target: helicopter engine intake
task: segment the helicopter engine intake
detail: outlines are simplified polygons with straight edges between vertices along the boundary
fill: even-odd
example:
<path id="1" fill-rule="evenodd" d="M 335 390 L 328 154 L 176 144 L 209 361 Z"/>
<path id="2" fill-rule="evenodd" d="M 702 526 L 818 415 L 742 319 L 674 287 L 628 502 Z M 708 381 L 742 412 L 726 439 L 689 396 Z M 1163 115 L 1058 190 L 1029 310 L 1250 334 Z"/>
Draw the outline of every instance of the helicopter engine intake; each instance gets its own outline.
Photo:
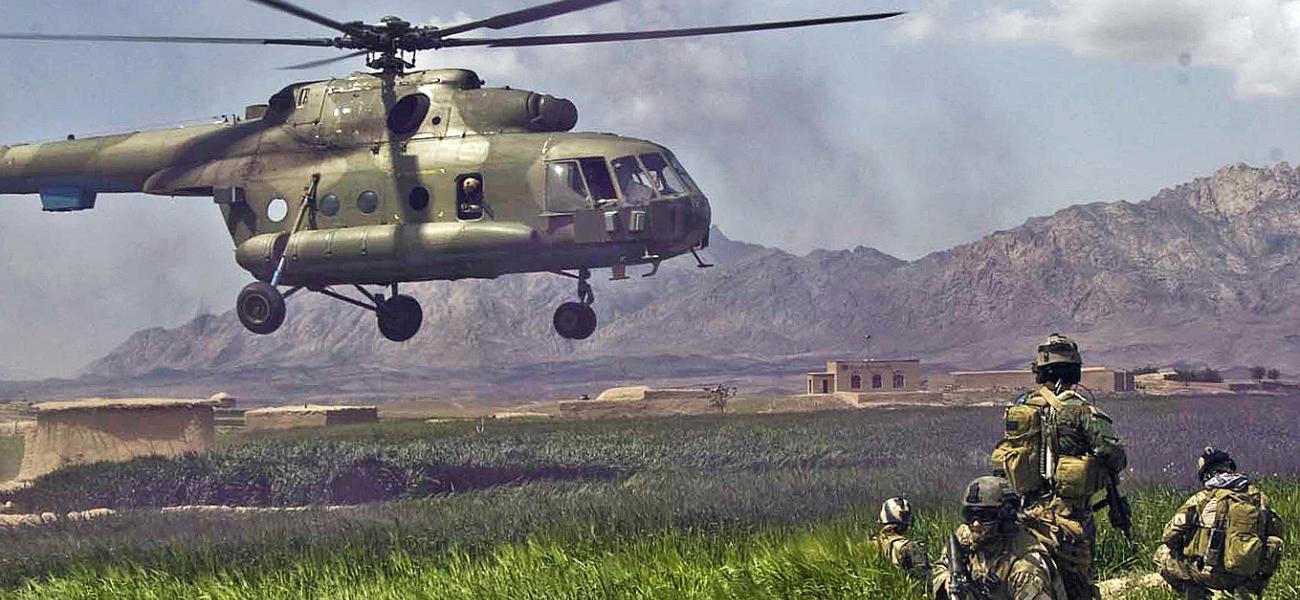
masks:
<path id="1" fill-rule="evenodd" d="M 467 92 L 463 92 L 462 113 L 469 130 L 481 132 L 522 131 L 541 132 L 564 132 L 572 130 L 578 122 L 578 109 L 572 101 L 545 94 L 506 88 L 491 88 Z"/>

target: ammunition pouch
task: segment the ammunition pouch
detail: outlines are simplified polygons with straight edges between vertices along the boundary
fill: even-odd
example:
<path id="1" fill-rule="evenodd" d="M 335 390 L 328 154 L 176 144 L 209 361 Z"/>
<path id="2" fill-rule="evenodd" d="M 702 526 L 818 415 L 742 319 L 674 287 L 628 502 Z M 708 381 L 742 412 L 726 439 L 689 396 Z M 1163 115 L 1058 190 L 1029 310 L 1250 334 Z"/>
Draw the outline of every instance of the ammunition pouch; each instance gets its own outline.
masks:
<path id="1" fill-rule="evenodd" d="M 1055 483 L 1056 493 L 1063 498 L 1069 500 L 1088 500 L 1105 487 L 1101 464 L 1099 460 L 1092 456 L 1060 456 L 1055 471 Z"/>
<path id="2" fill-rule="evenodd" d="M 1257 575 L 1261 578 L 1267 579 L 1277 572 L 1280 567 L 1283 554 L 1284 543 L 1281 537 L 1269 537 L 1266 541 L 1266 545 L 1263 558 Z"/>

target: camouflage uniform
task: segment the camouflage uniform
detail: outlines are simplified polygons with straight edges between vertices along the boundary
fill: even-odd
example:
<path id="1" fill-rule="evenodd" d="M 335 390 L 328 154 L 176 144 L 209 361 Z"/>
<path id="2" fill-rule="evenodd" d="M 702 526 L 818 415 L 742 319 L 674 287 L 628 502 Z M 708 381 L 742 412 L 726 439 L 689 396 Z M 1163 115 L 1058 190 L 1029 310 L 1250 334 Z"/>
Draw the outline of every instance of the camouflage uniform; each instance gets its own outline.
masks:
<path id="1" fill-rule="evenodd" d="M 1086 464 L 1091 474 L 1085 479 L 1094 480 L 1086 491 L 1066 494 L 1061 482 L 1048 477 L 1018 479 L 1009 473 L 1018 492 L 1024 495 L 1025 524 L 1047 547 L 1060 570 L 1069 600 L 1093 600 L 1101 597 L 1094 579 L 1094 556 L 1097 531 L 1091 504 L 1092 494 L 1104 488 L 1106 478 L 1116 477 L 1127 465 L 1126 450 L 1115 432 L 1112 420 L 1092 405 L 1087 399 L 1070 388 L 1077 382 L 1082 362 L 1075 343 L 1064 336 L 1053 334 L 1039 348 L 1033 367 L 1042 386 L 1019 397 L 1008 411 L 1006 439 L 1012 440 L 1016 424 L 1012 416 L 1013 409 L 1027 407 L 1036 412 L 1034 427 L 1039 428 L 1034 443 L 1046 448 L 1033 456 L 1032 462 L 1047 466 L 1047 475 L 1060 476 L 1058 469 L 1062 459 L 1073 459 L 1074 464 Z M 993 452 L 995 470 L 1011 470 L 999 453 L 1001 446 Z"/>
<path id="2" fill-rule="evenodd" d="M 983 533 L 978 533 L 973 524 L 980 520 L 964 516 L 968 523 L 958 526 L 955 535 L 968 570 L 970 589 L 962 592 L 960 598 L 950 598 L 947 585 L 949 578 L 949 551 L 946 545 L 939 561 L 934 564 L 930 596 L 935 600 L 1065 600 L 1065 591 L 1055 564 L 1043 544 L 1016 520 L 1014 505 L 1019 499 L 1005 479 L 984 476 L 972 483 L 967 506 L 971 506 L 978 485 L 995 485 L 1003 490 L 1004 506 L 997 520 L 980 524 Z"/>
<path id="3" fill-rule="evenodd" d="M 912 577 L 927 582 L 930 575 L 930 568 L 928 554 L 923 543 L 911 541 L 906 535 L 914 519 L 910 503 L 905 497 L 894 497 L 883 502 L 877 523 L 883 526 L 875 541 L 883 554 L 897 567 Z"/>
<path id="4" fill-rule="evenodd" d="M 1021 526 L 1017 525 L 1007 532 L 977 543 L 969 527 L 961 524 L 956 531 L 959 542 L 969 558 L 972 581 L 984 590 L 984 596 L 970 596 L 982 600 L 1065 600 L 1065 593 L 1055 566 L 1046 549 L 1037 538 Z M 940 560 L 933 566 L 932 597 L 936 600 L 958 600 L 948 598 L 945 587 L 948 576 L 948 555 L 945 547 Z"/>
<path id="5" fill-rule="evenodd" d="M 1246 598 L 1252 594 L 1261 596 L 1281 560 L 1284 534 L 1282 521 L 1272 509 L 1268 497 L 1249 481 L 1247 477 L 1236 472 L 1234 463 L 1230 471 L 1203 475 L 1205 489 L 1197 493 L 1181 505 L 1165 528 L 1162 540 L 1153 557 L 1162 577 L 1180 595 L 1193 600 L 1208 600 L 1216 590 L 1233 593 L 1239 598 Z M 1220 489 L 1245 494 L 1260 511 L 1262 522 L 1258 530 L 1265 544 L 1265 557 L 1259 571 L 1251 577 L 1204 565 L 1205 557 L 1197 556 L 1193 540 L 1207 505 Z"/>
<path id="6" fill-rule="evenodd" d="M 1026 493 L 1024 509 L 1027 527 L 1047 545 L 1058 565 L 1070 600 L 1100 599 L 1100 593 L 1094 580 L 1094 559 L 1097 530 L 1090 498 L 1065 498 L 1049 487 Z M 1058 412 L 1057 451 L 1062 456 L 1093 456 L 1101 459 L 1105 470 L 1112 474 L 1120 472 L 1128 465 L 1124 446 L 1115 433 L 1111 419 L 1072 390 L 1066 390 L 1058 395 L 1048 388 L 1042 388 L 1022 398 L 1024 404 L 1036 407 L 1048 406 L 1050 397 L 1058 400 L 1067 410 Z"/>
<path id="7" fill-rule="evenodd" d="M 885 525 L 874 540 L 882 552 L 890 561 L 894 565 L 912 577 L 919 580 L 928 581 L 930 577 L 930 567 L 928 554 L 923 543 L 913 541 L 901 532 L 896 525 Z"/>

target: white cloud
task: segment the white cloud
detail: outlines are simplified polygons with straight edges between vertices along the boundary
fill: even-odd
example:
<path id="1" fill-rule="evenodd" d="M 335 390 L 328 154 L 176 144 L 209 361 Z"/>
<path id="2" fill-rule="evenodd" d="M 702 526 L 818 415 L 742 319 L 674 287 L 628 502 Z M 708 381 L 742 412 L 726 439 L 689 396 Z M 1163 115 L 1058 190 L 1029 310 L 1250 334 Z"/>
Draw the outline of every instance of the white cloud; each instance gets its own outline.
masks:
<path id="1" fill-rule="evenodd" d="M 1271 96 L 1300 94 L 1300 0 L 1054 0 L 1048 4 L 1001 1 L 955 15 L 946 2 L 931 4 L 922 9 L 926 25 L 912 25 L 913 30 L 923 30 L 924 35 L 903 34 L 904 39 L 948 39 L 969 43 L 999 44 L 1012 43 L 1057 45 L 1081 56 L 1150 64 L 1176 64 L 1180 55 L 1191 55 L 1193 67 L 1210 67 L 1227 71 L 1235 77 L 1237 93 L 1246 96 Z"/>

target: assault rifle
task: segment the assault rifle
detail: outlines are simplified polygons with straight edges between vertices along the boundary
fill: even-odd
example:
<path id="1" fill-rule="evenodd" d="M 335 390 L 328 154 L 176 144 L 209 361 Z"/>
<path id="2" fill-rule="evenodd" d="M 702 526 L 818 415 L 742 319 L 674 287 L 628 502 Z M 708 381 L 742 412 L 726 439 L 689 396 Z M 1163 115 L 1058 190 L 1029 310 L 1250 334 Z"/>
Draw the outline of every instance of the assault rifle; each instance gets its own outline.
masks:
<path id="1" fill-rule="evenodd" d="M 968 557 L 955 533 L 949 535 L 947 542 L 947 561 L 946 565 L 948 570 L 947 588 L 954 591 L 948 595 L 948 600 L 991 600 L 994 596 L 993 592 L 1001 587 L 1001 581 L 992 573 L 987 573 L 978 581 L 972 576 Z"/>
<path id="2" fill-rule="evenodd" d="M 1119 476 L 1116 472 L 1108 477 L 1106 493 L 1106 498 L 1092 507 L 1094 512 L 1104 507 L 1108 507 L 1108 520 L 1113 527 L 1122 532 L 1128 541 L 1133 541 L 1131 508 L 1128 499 L 1122 495 L 1118 488 Z"/>
<path id="3" fill-rule="evenodd" d="M 971 587 L 971 581 L 968 564 L 963 550 L 955 533 L 950 533 L 947 539 L 946 557 L 947 561 L 947 584 L 948 600 L 966 600 Z"/>

